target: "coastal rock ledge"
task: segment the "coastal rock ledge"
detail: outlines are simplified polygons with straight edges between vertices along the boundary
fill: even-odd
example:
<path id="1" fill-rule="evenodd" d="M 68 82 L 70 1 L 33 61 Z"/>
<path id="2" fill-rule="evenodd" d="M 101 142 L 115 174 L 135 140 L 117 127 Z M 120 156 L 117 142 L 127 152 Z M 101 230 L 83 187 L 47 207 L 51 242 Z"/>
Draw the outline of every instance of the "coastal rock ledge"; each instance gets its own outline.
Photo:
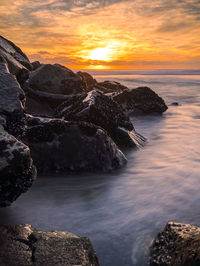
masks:
<path id="1" fill-rule="evenodd" d="M 163 231 L 159 233 L 155 240 L 153 242 L 150 248 L 150 266 L 191 266 L 195 266 L 200 265 L 200 228 L 189 224 L 185 224 L 172 222 L 168 222 Z"/>
<path id="2" fill-rule="evenodd" d="M 27 266 L 32 265 L 37 266 L 46 265 L 50 266 L 57 265 L 61 266 L 68 265 L 97 266 L 99 265 L 95 252 L 89 239 L 87 238 L 77 236 L 67 232 L 59 232 L 55 231 L 49 232 L 38 231 L 29 225 L 19 225 L 15 226 L 1 226 L 0 229 L 0 265 L 18 266 L 25 265 Z"/>

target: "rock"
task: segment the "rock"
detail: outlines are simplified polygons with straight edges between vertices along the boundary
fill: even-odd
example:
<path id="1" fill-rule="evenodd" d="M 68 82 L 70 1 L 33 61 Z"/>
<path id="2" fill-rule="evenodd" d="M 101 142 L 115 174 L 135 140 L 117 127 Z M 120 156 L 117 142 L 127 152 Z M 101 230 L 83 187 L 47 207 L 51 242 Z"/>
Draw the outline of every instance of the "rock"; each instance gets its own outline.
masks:
<path id="1" fill-rule="evenodd" d="M 25 118 L 24 113 L 23 106 L 25 102 L 25 96 L 23 91 L 20 87 L 14 76 L 9 73 L 7 65 L 3 59 L 1 57 L 0 62 L 0 116 L 5 117 L 6 119 L 6 130 L 11 134 L 17 137 L 21 136 L 23 133 L 25 129 Z"/>
<path id="2" fill-rule="evenodd" d="M 171 103 L 171 106 L 179 106 L 179 103 L 178 102 L 175 102 Z"/>
<path id="3" fill-rule="evenodd" d="M 172 222 L 169 222 L 161 233 L 158 234 L 158 235 L 152 244 L 150 248 L 150 265 L 153 266 L 184 266 L 195 266 L 200 265 L 200 228 L 192 225 Z"/>
<path id="4" fill-rule="evenodd" d="M 117 82 L 113 81 L 106 81 L 102 82 L 98 82 L 97 86 L 94 86 L 103 92 L 104 93 L 110 93 L 119 92 L 117 93 L 122 92 L 127 90 L 129 89 L 125 86 Z"/>
<path id="5" fill-rule="evenodd" d="M 85 85 L 85 87 L 87 88 L 87 92 L 88 91 L 92 90 L 90 89 L 93 85 L 97 84 L 97 82 L 89 73 L 85 72 L 82 72 L 80 71 L 76 73 L 80 76 L 80 77 Z"/>
<path id="6" fill-rule="evenodd" d="M 48 232 L 39 231 L 35 229 L 29 225 L 18 225 L 14 226 L 0 226 L 0 241 L 1 245 L 0 254 L 0 265 L 19 266 L 25 265 L 27 266 L 31 265 L 38 266 L 45 265 L 52 266 L 57 265 L 61 266 L 68 265 L 97 266 L 99 265 L 95 252 L 89 239 L 84 237 L 79 237 L 71 233 L 67 232 L 60 232 L 56 231 Z"/>
<path id="7" fill-rule="evenodd" d="M 28 127 L 24 141 L 30 147 L 31 153 L 34 163 L 41 174 L 62 172 L 66 173 L 77 172 L 107 172 L 122 167 L 126 162 L 124 154 L 118 149 L 116 145 L 101 128 L 91 124 L 82 122 L 68 122 L 63 120 L 43 118 L 27 116 L 28 123 Z"/>
<path id="8" fill-rule="evenodd" d="M 32 67 L 32 70 L 35 70 L 41 66 L 41 63 L 39 61 L 35 61 L 31 63 Z"/>
<path id="9" fill-rule="evenodd" d="M 43 64 L 38 68 L 30 73 L 29 80 L 28 78 L 27 85 L 34 90 L 36 90 L 50 93 L 61 94 L 66 94 L 68 95 L 82 92 L 84 88 L 81 78 L 72 71 L 69 69 L 63 66 L 56 64 L 52 65 L 48 64 Z"/>
<path id="10" fill-rule="evenodd" d="M 66 101 L 60 106 L 58 107 L 57 112 L 57 116 L 66 120 L 71 121 L 82 121 L 89 122 L 101 127 L 106 130 L 111 138 L 118 144 L 133 143 L 128 146 L 136 146 L 132 139 L 130 137 L 128 133 L 129 131 L 134 130 L 134 128 L 128 116 L 124 114 L 123 110 L 120 105 L 119 105 L 107 96 L 98 91 L 94 90 L 86 94 L 78 95 L 74 95 L 76 96 L 70 98 Z M 127 131 L 127 134 L 121 132 L 120 127 Z M 121 147 L 125 145 L 120 145 Z"/>
<path id="11" fill-rule="evenodd" d="M 2 125 L 0 125 L 0 206 L 2 207 L 10 205 L 14 201 L 23 193 L 27 191 L 30 186 L 32 185 L 33 181 L 36 177 L 36 170 L 32 163 L 32 160 L 30 156 L 30 151 L 28 147 L 24 144 L 9 134 L 4 130 Z"/>
<path id="12" fill-rule="evenodd" d="M 165 103 L 163 99 L 157 95 L 154 91 L 147 87 L 140 87 L 135 89 L 129 90 L 127 90 L 123 92 L 113 96 L 113 100 L 117 102 L 119 104 L 129 113 L 136 114 L 140 113 L 147 114 L 158 113 L 160 114 L 166 111 L 168 108 Z"/>

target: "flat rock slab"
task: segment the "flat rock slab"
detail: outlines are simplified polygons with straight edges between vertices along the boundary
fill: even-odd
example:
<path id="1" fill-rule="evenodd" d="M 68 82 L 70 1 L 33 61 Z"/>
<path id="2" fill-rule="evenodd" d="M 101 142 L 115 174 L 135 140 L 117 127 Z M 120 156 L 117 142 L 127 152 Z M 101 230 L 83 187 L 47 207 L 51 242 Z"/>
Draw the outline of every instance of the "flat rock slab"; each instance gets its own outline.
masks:
<path id="1" fill-rule="evenodd" d="M 57 265 L 62 266 L 66 265 L 70 266 L 74 265 L 87 266 L 98 266 L 99 264 L 95 252 L 89 239 L 87 238 L 77 236 L 67 232 L 58 232 L 54 231 L 50 232 L 45 232 L 39 231 L 35 229 L 29 225 L 19 225 L 15 226 L 0 226 L 0 265 L 4 266 L 20 266 L 24 265 L 28 266 L 31 265 L 38 266 L 45 265 L 52 266 Z"/>
<path id="2" fill-rule="evenodd" d="M 158 235 L 152 244 L 150 248 L 150 266 L 200 266 L 200 228 L 189 224 L 185 224 L 172 222 L 169 222 L 165 227 L 163 231 L 158 234 Z"/>

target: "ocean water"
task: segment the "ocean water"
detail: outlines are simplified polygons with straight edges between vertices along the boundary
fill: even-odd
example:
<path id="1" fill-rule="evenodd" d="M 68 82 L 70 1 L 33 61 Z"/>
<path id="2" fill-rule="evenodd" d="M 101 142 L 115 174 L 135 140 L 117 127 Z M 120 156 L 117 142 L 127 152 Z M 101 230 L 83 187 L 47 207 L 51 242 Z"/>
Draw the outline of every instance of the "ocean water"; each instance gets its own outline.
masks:
<path id="1" fill-rule="evenodd" d="M 131 88 L 139 86 L 148 86 L 164 98 L 170 108 L 162 116 L 154 115 L 132 117 L 133 124 L 137 131 L 148 139 L 146 145 L 141 149 L 129 151 L 126 155 L 128 159 L 128 163 L 126 167 L 111 174 L 97 175 L 39 177 L 30 190 L 19 198 L 12 206 L 0 210 L 0 224 L 11 224 L 28 223 L 41 230 L 59 230 L 68 231 L 81 236 L 88 236 L 94 245 L 101 266 L 148 266 L 148 254 L 149 246 L 152 240 L 168 221 L 182 222 L 200 226 L 200 107 L 200 76 L 188 75 L 114 75 L 110 74 L 95 77 L 99 80 L 115 80 Z M 171 106 L 171 102 L 178 102 L 180 106 Z"/>

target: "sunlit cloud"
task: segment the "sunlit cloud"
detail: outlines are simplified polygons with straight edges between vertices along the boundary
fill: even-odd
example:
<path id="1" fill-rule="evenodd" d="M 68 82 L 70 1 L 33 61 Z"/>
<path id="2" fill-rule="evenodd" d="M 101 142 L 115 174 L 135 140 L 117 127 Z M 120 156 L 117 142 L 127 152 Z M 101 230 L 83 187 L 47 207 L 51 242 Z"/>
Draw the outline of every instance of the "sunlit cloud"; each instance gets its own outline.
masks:
<path id="1" fill-rule="evenodd" d="M 17 44 L 27 53 L 31 60 L 40 60 L 41 62 L 52 63 L 58 62 L 73 68 L 163 68 L 199 68 L 200 64 L 200 49 L 199 45 L 200 33 L 200 4 L 199 0 L 149 0 L 145 1 L 139 0 L 132 1 L 114 0 L 46 0 L 42 1 L 24 0 L 14 1 L 6 0 L 1 0 L 0 7 L 0 24 L 1 34 Z"/>

